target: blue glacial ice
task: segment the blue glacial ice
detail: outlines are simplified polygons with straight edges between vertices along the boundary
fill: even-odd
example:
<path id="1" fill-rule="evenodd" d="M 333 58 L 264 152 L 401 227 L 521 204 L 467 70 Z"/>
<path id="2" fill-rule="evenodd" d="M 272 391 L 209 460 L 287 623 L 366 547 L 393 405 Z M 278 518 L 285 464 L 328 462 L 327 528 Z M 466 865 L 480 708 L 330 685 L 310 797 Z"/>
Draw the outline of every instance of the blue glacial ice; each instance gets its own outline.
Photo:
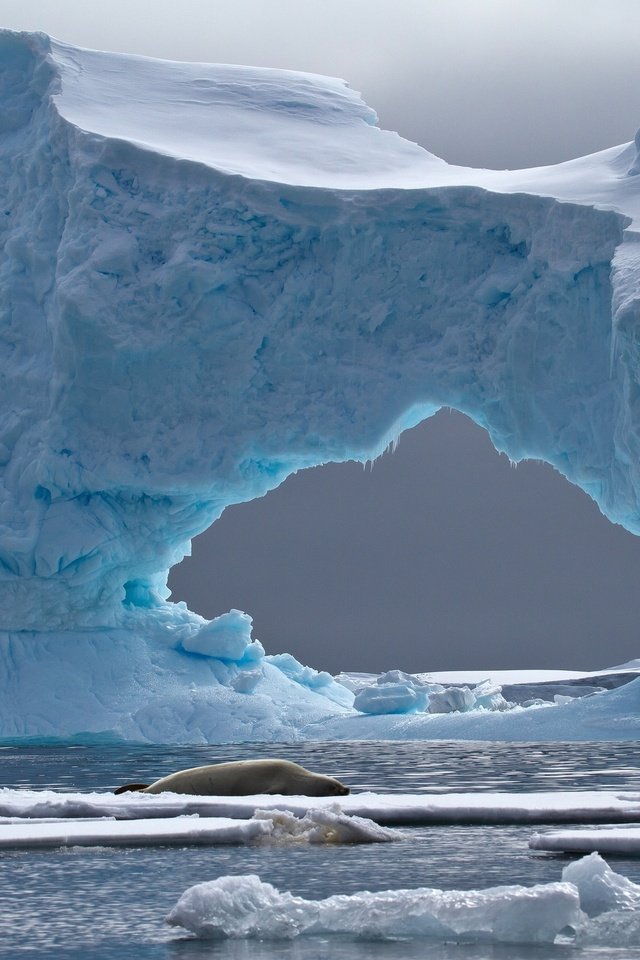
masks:
<path id="1" fill-rule="evenodd" d="M 294 739 L 307 726 L 318 734 L 326 718 L 356 720 L 349 692 L 328 677 L 265 654 L 240 611 L 211 624 L 168 599 L 167 572 L 227 506 L 261 496 L 296 470 L 330 461 L 371 460 L 401 433 L 446 405 L 468 414 L 512 460 L 543 458 L 591 495 L 610 519 L 640 533 L 638 404 L 639 148 L 634 142 L 551 168 L 505 172 L 456 168 L 377 125 L 375 114 L 340 80 L 278 70 L 174 63 L 77 49 L 39 34 L 0 33 L 0 486 L 0 737 L 108 736 L 147 741 Z"/>

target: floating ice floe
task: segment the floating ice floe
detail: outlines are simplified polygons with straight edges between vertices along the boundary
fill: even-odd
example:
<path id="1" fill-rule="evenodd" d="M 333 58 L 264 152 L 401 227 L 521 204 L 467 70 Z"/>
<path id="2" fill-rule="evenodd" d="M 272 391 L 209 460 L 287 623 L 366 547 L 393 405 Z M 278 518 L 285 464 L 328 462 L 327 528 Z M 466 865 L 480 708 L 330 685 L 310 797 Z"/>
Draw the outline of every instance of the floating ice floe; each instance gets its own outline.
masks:
<path id="1" fill-rule="evenodd" d="M 45 848 L 73 846 L 127 846 L 183 844 L 272 844 L 283 845 L 307 843 L 379 843 L 405 839 L 404 834 L 361 817 L 347 815 L 338 809 L 327 808 L 319 810 L 309 809 L 302 818 L 285 809 L 256 810 L 248 820 L 225 817 L 201 817 L 197 814 L 141 819 L 117 820 L 113 818 L 28 820 L 23 818 L 12 818 L 11 822 L 0 822 L 0 849 Z"/>
<path id="2" fill-rule="evenodd" d="M 570 830 L 556 830 L 535 834 L 529 841 L 530 848 L 538 851 L 575 853 L 588 853 L 592 851 L 604 854 L 613 854 L 631 856 L 640 856 L 640 825 L 630 825 L 623 827 L 609 827 L 585 828 Z"/>
<path id="3" fill-rule="evenodd" d="M 443 941 L 451 939 L 477 941 L 550 943 L 567 926 L 578 923 L 581 915 L 577 890 L 571 884 L 557 883 L 530 887 L 498 887 L 482 891 L 446 891 L 424 888 L 333 896 L 321 901 L 307 900 L 279 890 L 254 875 L 226 876 L 190 887 L 182 896 L 167 917 L 169 924 L 187 929 L 199 937 L 212 938 L 291 939 L 301 935 L 341 934 L 370 939 L 404 937 L 421 937 Z"/>
<path id="4" fill-rule="evenodd" d="M 607 932 L 614 935 L 607 945 L 640 944 L 640 887 L 610 869 L 602 859 L 594 855 L 564 869 L 561 881 L 533 886 L 500 886 L 483 890 L 402 889 L 331 896 L 323 900 L 307 900 L 279 890 L 254 875 L 234 877 L 226 876 L 193 886 L 183 893 L 166 920 L 203 938 L 290 939 L 306 935 L 337 935 L 371 939 L 415 938 L 445 941 L 546 944 L 556 942 L 604 943 Z"/>
<path id="5" fill-rule="evenodd" d="M 558 791 L 534 793 L 494 793 L 408 794 L 356 793 L 340 798 L 339 810 L 350 817 L 363 817 L 385 826 L 401 826 L 435 824 L 465 824 L 626 823 L 640 819 L 640 794 L 599 791 L 572 792 Z M 113 817 L 119 819 L 145 819 L 197 814 L 203 817 L 225 817 L 237 820 L 250 819 L 259 810 L 272 811 L 285 808 L 297 817 L 304 817 L 311 811 L 335 811 L 336 798 L 286 797 L 279 796 L 207 797 L 165 793 L 156 795 L 143 794 L 69 793 L 51 791 L 1 789 L 0 794 L 0 818 L 44 818 Z"/>

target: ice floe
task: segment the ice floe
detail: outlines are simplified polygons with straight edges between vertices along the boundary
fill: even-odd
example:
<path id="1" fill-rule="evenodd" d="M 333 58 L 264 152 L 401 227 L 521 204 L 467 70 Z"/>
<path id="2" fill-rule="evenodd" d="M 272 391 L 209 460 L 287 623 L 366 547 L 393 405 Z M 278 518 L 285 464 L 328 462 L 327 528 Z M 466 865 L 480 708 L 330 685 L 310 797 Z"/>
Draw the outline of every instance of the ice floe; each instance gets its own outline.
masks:
<path id="1" fill-rule="evenodd" d="M 304 817 L 309 811 L 338 810 L 351 817 L 364 817 L 384 826 L 413 826 L 430 824 L 625 823 L 640 819 L 640 793 L 619 793 L 612 791 L 594 791 L 521 793 L 491 792 L 437 794 L 389 794 L 365 792 L 341 797 L 337 807 L 333 797 L 255 796 L 229 797 L 190 796 L 166 793 L 155 795 L 134 793 L 117 795 L 106 793 L 66 793 L 48 790 L 1 789 L 0 794 L 0 817 L 41 818 L 113 817 L 119 819 L 145 819 L 197 814 L 203 817 L 251 818 L 259 810 L 271 811 L 285 809 L 298 817 Z"/>
<path id="2" fill-rule="evenodd" d="M 10 849 L 77 846 L 128 846 L 180 844 L 276 844 L 280 845 L 310 843 L 380 843 L 404 839 L 404 833 L 380 825 L 361 817 L 347 815 L 338 809 L 327 808 L 319 810 L 310 809 L 302 818 L 285 809 L 256 810 L 248 820 L 226 817 L 201 817 L 197 814 L 162 817 L 118 820 L 107 817 L 99 819 L 35 819 L 13 818 L 0 822 L 0 849 Z"/>
<path id="3" fill-rule="evenodd" d="M 552 943 L 619 946 L 640 944 L 640 887 L 612 870 L 599 856 L 593 855 L 563 869 L 561 881 L 531 886 L 499 886 L 482 890 L 403 889 L 335 895 L 322 900 L 308 900 L 280 890 L 254 875 L 226 876 L 192 886 L 184 892 L 167 917 L 167 922 L 207 939 L 233 938 L 287 940 L 306 935 L 335 935 L 371 939 L 402 938 L 460 942 L 546 944 Z"/>
<path id="4" fill-rule="evenodd" d="M 541 943 L 553 942 L 559 932 L 580 919 L 579 896 L 575 887 L 561 882 L 530 887 L 510 886 L 477 891 L 447 891 L 425 888 L 337 895 L 317 902 L 281 892 L 255 875 L 227 876 L 193 886 L 184 893 L 167 917 L 168 924 L 186 928 L 200 937 L 221 938 L 290 939 L 302 935 L 337 934 L 368 938 L 422 937 L 439 940 L 456 940 Z"/>
<path id="5" fill-rule="evenodd" d="M 613 854 L 631 856 L 640 856 L 640 824 L 621 827 L 609 827 L 585 828 L 569 830 L 556 830 L 534 834 L 529 843 L 531 849 L 550 852 L 583 853 L 594 851 L 604 854 Z"/>

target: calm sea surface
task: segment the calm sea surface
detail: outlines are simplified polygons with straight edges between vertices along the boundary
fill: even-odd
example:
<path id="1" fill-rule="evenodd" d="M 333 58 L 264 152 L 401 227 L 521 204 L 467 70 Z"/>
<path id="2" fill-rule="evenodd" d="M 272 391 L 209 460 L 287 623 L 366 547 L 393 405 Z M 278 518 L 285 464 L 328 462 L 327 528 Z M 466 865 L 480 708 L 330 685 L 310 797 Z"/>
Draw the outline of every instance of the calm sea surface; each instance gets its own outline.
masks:
<path id="1" fill-rule="evenodd" d="M 527 844 L 533 827 L 438 827 L 412 829 L 406 841 L 381 845 L 285 847 L 210 847 L 78 848 L 59 851 L 0 853 L 0 957 L 85 958 L 94 960 L 314 960 L 336 957 L 346 960 L 556 960 L 640 959 L 640 950 L 498 947 L 431 944 L 425 941 L 373 942 L 299 939 L 290 943 L 197 941 L 164 924 L 164 917 L 189 885 L 227 874 L 254 873 L 277 887 L 311 899 L 355 891 L 424 886 L 451 889 L 469 889 L 509 883 L 531 884 L 559 880 L 565 858 L 529 854 Z M 129 781 L 150 781 L 182 767 L 234 759 L 275 755 L 298 761 L 309 768 L 337 776 L 356 790 L 412 792 L 587 790 L 601 788 L 640 791 L 640 744 L 497 744 L 371 742 L 285 745 L 229 745 L 209 747 L 62 747 L 0 748 L 0 786 L 59 789 L 64 791 L 109 790 Z M 640 860 L 608 857 L 612 868 L 640 884 Z"/>

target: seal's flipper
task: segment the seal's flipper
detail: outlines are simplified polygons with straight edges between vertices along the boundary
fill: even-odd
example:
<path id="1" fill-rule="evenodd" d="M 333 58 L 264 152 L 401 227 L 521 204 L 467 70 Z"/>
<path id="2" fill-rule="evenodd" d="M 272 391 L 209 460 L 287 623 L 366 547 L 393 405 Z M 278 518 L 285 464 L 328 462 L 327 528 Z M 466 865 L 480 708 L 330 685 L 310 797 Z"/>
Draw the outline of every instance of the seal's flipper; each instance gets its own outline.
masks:
<path id="1" fill-rule="evenodd" d="M 114 790 L 114 794 L 118 795 L 127 792 L 133 792 L 140 791 L 145 789 L 150 785 L 143 783 L 130 783 L 122 786 Z"/>

